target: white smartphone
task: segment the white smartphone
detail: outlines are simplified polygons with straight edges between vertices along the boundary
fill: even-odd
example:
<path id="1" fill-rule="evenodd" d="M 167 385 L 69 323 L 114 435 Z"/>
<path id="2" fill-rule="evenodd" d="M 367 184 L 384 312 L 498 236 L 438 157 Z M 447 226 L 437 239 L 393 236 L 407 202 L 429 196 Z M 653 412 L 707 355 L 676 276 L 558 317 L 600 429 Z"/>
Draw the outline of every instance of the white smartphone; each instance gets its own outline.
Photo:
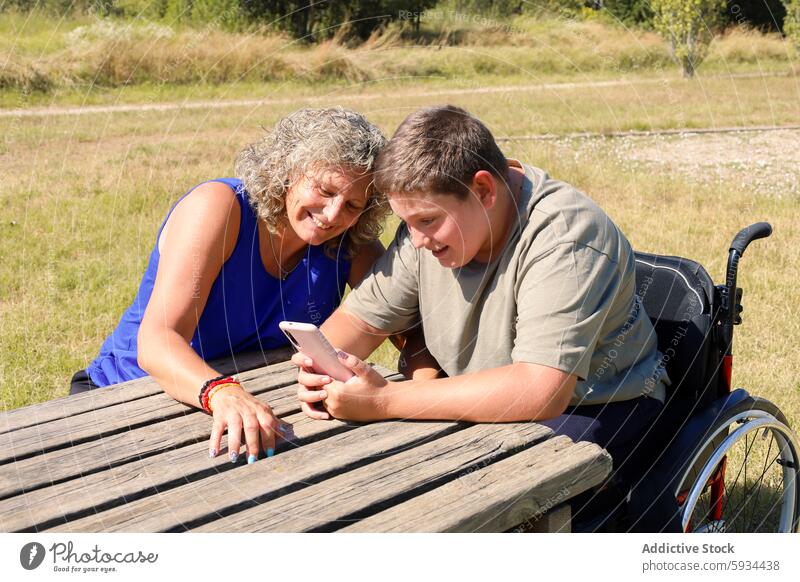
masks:
<path id="1" fill-rule="evenodd" d="M 324 335 L 314 324 L 285 321 L 280 321 L 279 327 L 287 337 L 292 345 L 299 351 L 310 357 L 313 362 L 313 368 L 318 373 L 327 375 L 336 380 L 345 381 L 355 375 L 341 363 L 337 355 L 337 351 L 333 348 Z"/>

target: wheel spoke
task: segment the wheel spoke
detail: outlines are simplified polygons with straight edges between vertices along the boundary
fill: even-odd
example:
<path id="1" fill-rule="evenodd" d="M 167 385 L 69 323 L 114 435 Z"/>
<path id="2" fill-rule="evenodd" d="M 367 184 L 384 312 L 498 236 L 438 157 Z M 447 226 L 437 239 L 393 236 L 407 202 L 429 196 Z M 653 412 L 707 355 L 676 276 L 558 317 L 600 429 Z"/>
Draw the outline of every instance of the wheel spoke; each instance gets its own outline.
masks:
<path id="1" fill-rule="evenodd" d="M 730 523 L 741 513 L 742 509 L 738 509 L 746 503 L 747 497 L 753 488 L 749 488 L 744 495 L 740 504 L 736 506 L 737 511 L 729 522 Z M 770 468 L 774 462 L 782 455 L 779 451 L 778 453 L 772 460 L 769 464 Z M 760 480 L 763 480 L 764 475 L 766 474 L 766 469 L 760 477 Z M 746 488 L 746 482 L 745 485 Z"/>
<path id="2" fill-rule="evenodd" d="M 684 496 L 684 503 L 681 508 L 681 517 L 688 524 L 687 531 L 716 533 L 794 531 L 800 513 L 799 504 L 791 494 L 796 486 L 795 480 L 800 474 L 797 468 L 800 443 L 771 403 L 760 404 L 756 398 L 751 409 L 753 414 L 731 410 L 724 422 L 716 425 L 714 437 L 701 440 L 703 446 L 693 457 L 694 462 L 687 472 L 687 478 L 681 485 L 679 498 Z M 716 438 L 726 429 L 730 432 L 724 440 Z M 690 499 L 696 499 L 690 510 L 686 502 Z M 723 460 L 712 465 L 711 459 Z M 725 470 L 720 465 L 727 463 Z"/>
<path id="3" fill-rule="evenodd" d="M 728 490 L 726 486 L 726 498 L 723 504 L 723 515 L 727 514 L 725 511 L 727 506 L 728 500 L 733 499 L 733 494 L 736 489 L 738 482 L 740 476 L 745 465 L 740 465 L 739 470 L 733 482 L 733 486 Z M 755 441 L 745 448 L 747 449 L 744 454 L 746 459 L 749 454 L 752 447 Z M 745 439 L 745 444 L 747 444 L 747 435 Z M 745 485 L 742 487 L 746 487 L 746 477 L 745 480 Z"/>
<path id="4" fill-rule="evenodd" d="M 765 456 L 765 465 L 763 469 L 762 476 L 762 483 L 763 481 L 763 476 L 767 470 L 767 466 L 766 464 L 769 458 L 771 451 L 772 445 L 774 441 L 774 436 L 770 433 L 771 436 L 768 450 Z M 757 511 L 758 506 L 758 502 L 761 492 L 761 487 L 759 487 L 755 499 L 753 506 L 754 506 L 753 512 Z M 759 525 L 759 528 L 766 518 L 766 516 Z M 758 528 L 755 530 L 758 531 Z"/>
<path id="5" fill-rule="evenodd" d="M 776 506 L 778 502 L 776 499 L 776 502 L 771 505 L 770 510 L 761 521 L 756 529 L 756 530 L 757 531 L 752 533 L 756 533 L 760 528 L 766 520 L 769 515 L 771 515 Z M 782 484 L 782 490 L 783 488 L 783 482 Z"/>

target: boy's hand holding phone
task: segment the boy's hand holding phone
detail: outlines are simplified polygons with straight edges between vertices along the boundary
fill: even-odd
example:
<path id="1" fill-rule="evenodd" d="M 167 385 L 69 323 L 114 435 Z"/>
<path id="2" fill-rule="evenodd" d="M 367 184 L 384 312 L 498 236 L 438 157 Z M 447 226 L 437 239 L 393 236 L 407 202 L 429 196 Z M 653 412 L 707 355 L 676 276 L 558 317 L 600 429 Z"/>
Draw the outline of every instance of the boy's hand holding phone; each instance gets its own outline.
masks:
<path id="1" fill-rule="evenodd" d="M 353 376 L 345 382 L 333 379 L 330 375 L 315 373 L 313 360 L 301 352 L 294 354 L 292 360 L 300 369 L 298 376 L 298 397 L 301 402 L 301 408 L 311 418 L 324 420 L 332 417 L 345 420 L 362 421 L 371 421 L 389 418 L 386 411 L 386 389 L 389 382 L 370 366 L 355 356 L 339 351 L 337 356 L 342 365 L 352 372 Z M 324 411 L 316 407 L 322 405 Z"/>
<path id="2" fill-rule="evenodd" d="M 367 421 L 387 418 L 385 402 L 386 390 L 379 390 L 386 387 L 388 382 L 370 366 L 355 356 L 334 349 L 319 329 L 313 324 L 284 321 L 278 325 L 298 352 L 291 359 L 300 369 L 298 377 L 298 397 L 301 403 L 301 409 L 311 418 L 323 420 L 333 417 L 346 420 Z"/>

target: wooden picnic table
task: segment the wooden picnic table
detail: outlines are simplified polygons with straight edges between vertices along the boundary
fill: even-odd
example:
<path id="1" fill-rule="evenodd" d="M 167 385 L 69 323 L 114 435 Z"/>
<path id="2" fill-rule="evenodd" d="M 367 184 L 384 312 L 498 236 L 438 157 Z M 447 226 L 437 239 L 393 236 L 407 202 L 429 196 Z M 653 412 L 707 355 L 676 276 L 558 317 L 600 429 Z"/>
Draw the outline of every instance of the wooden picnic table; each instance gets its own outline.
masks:
<path id="1" fill-rule="evenodd" d="M 300 412 L 296 395 L 296 372 L 285 349 L 262 354 L 248 354 L 217 367 L 227 374 L 237 370 L 245 388 L 270 404 L 276 414 L 293 426 L 293 441 L 280 444 L 274 457 L 248 465 L 244 455 L 233 465 L 224 451 L 214 460 L 207 455 L 211 421 L 206 414 L 172 400 L 149 377 L 0 414 L 0 532 L 138 532 L 461 531 L 505 531 L 527 522 L 529 531 L 569 530 L 569 499 L 602 482 L 611 470 L 610 456 L 597 445 L 553 436 L 551 430 L 535 423 L 472 424 L 463 422 L 393 421 L 366 424 L 311 420 Z M 388 378 L 392 371 L 379 368 Z"/>

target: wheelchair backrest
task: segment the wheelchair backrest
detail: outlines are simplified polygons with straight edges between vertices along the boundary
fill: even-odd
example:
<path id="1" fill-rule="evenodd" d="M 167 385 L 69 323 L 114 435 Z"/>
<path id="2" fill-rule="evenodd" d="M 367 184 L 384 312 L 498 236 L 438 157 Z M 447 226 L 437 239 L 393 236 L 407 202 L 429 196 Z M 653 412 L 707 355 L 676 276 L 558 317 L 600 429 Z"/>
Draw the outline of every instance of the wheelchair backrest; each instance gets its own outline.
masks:
<path id="1" fill-rule="evenodd" d="M 661 359 L 671 380 L 672 384 L 667 393 L 667 405 L 672 417 L 682 421 L 704 407 L 716 398 L 721 357 L 715 341 L 716 336 L 714 328 L 715 290 L 712 279 L 700 264 L 684 258 L 635 252 L 637 292 L 647 313 L 655 327 Z"/>

